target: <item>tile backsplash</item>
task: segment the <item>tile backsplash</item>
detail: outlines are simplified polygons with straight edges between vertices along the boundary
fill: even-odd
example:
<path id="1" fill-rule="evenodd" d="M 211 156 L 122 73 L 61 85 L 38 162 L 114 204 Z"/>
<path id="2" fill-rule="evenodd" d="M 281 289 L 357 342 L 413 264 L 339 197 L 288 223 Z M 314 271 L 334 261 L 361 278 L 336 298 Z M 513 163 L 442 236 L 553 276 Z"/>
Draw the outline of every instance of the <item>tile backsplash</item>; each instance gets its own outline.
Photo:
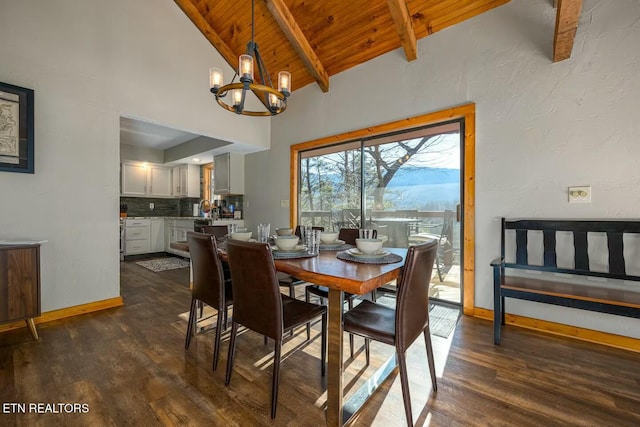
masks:
<path id="1" fill-rule="evenodd" d="M 150 217 L 156 216 L 161 217 L 185 217 L 192 216 L 193 212 L 193 204 L 198 204 L 201 200 L 197 198 L 182 198 L 178 199 L 158 198 L 122 197 L 120 197 L 121 211 L 124 204 L 127 208 L 126 212 L 128 216 L 133 217 L 139 216 Z M 154 205 L 154 209 L 149 208 L 152 202 Z"/>

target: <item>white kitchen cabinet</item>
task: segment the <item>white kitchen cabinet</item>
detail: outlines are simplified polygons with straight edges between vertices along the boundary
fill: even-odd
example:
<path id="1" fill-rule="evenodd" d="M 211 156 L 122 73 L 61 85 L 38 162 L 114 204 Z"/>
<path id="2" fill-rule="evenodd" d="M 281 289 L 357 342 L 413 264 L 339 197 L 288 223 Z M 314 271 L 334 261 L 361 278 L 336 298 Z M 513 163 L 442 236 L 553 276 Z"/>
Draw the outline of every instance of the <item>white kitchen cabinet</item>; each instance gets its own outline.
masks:
<path id="1" fill-rule="evenodd" d="M 161 252 L 165 251 L 165 228 L 163 219 L 151 219 L 150 222 L 150 252 Z"/>
<path id="2" fill-rule="evenodd" d="M 125 255 L 143 254 L 150 252 L 150 221 L 147 219 L 126 219 L 124 232 L 125 238 Z"/>
<path id="3" fill-rule="evenodd" d="M 196 165 L 186 164 L 172 167 L 172 177 L 173 181 L 171 194 L 176 197 L 187 197 L 200 198 L 200 167 Z"/>
<path id="4" fill-rule="evenodd" d="M 125 196 L 148 197 L 172 197 L 172 186 L 171 168 L 160 165 L 137 162 L 123 162 L 121 165 L 121 195 Z"/>
<path id="5" fill-rule="evenodd" d="M 146 166 L 140 163 L 122 163 L 121 168 L 121 195 L 130 196 L 147 196 L 147 170 Z"/>
<path id="6" fill-rule="evenodd" d="M 172 194 L 172 172 L 171 168 L 155 165 L 150 165 L 148 173 L 148 195 L 154 197 L 170 197 Z"/>
<path id="7" fill-rule="evenodd" d="M 214 194 L 218 195 L 229 194 L 244 194 L 244 155 L 236 153 L 226 153 L 220 155 L 214 156 Z"/>
<path id="8" fill-rule="evenodd" d="M 190 257 L 188 252 L 180 251 L 170 247 L 171 243 L 187 240 L 187 232 L 194 231 L 194 220 L 183 219 L 171 220 L 166 219 L 165 222 L 165 230 L 168 236 L 165 240 L 166 242 L 165 250 L 166 252 L 186 257 Z"/>

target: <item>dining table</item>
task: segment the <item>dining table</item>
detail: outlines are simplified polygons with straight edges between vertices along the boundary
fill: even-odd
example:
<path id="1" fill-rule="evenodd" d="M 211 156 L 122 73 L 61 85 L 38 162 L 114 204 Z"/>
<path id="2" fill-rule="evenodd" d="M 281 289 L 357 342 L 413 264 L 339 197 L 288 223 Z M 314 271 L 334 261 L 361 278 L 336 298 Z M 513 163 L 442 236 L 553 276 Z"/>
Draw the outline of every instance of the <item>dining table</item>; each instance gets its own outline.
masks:
<path id="1" fill-rule="evenodd" d="M 343 302 L 344 292 L 360 295 L 364 295 L 398 278 L 404 265 L 407 249 L 401 248 L 383 248 L 386 252 L 397 255 L 398 262 L 380 264 L 369 261 L 363 262 L 346 261 L 338 258 L 336 251 L 322 250 L 315 256 L 284 259 L 273 259 L 276 270 L 313 284 L 328 287 L 328 346 L 326 426 L 341 426 L 349 422 L 388 375 L 392 372 L 396 365 L 395 357 L 390 357 L 360 389 L 355 392 L 349 400 L 345 402 L 343 390 Z M 187 242 L 176 242 L 171 245 L 188 250 Z M 226 252 L 221 244 L 220 253 L 222 259 L 226 260 Z"/>

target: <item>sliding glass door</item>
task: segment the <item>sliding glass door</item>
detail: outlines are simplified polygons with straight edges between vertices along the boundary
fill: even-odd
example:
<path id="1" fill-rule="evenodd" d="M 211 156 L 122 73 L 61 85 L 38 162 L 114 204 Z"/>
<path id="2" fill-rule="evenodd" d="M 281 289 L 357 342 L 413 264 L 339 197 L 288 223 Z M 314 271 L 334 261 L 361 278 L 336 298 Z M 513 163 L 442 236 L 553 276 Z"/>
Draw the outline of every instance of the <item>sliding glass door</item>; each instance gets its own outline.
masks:
<path id="1" fill-rule="evenodd" d="M 460 120 L 400 133 L 339 144 L 300 152 L 299 169 L 298 224 L 322 226 L 326 229 L 353 228 L 375 228 L 387 247 L 407 247 L 432 239 L 438 240 L 439 248 L 431 289 L 431 297 L 461 304 L 461 241 L 460 204 L 462 190 L 461 162 L 462 132 Z"/>
<path id="2" fill-rule="evenodd" d="M 300 162 L 299 193 L 298 199 L 299 213 L 298 224 L 303 225 L 321 226 L 328 230 L 344 227 L 359 227 L 361 204 L 361 160 L 362 156 L 360 142 L 339 145 L 305 152 L 301 154 Z"/>

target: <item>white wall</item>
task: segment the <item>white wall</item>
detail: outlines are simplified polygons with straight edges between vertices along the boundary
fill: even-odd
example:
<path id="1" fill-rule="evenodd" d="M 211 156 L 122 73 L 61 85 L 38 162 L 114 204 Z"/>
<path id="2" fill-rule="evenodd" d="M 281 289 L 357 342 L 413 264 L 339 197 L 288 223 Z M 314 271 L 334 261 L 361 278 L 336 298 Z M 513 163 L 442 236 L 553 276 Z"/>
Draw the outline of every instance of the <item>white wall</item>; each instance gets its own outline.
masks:
<path id="1" fill-rule="evenodd" d="M 476 306 L 492 309 L 492 294 L 490 260 L 499 254 L 499 217 L 578 218 L 640 218 L 640 175 L 637 164 L 640 154 L 640 25 L 640 4 L 635 0 L 602 1 L 585 0 L 571 59 L 557 63 L 551 62 L 555 12 L 549 0 L 514 0 L 506 5 L 419 41 L 418 59 L 408 64 L 400 49 L 330 78 L 330 93 L 324 94 L 313 84 L 292 94 L 286 113 L 273 119 L 270 151 L 247 156 L 246 200 L 250 202 L 247 219 L 250 224 L 265 220 L 277 225 L 288 222 L 288 209 L 280 208 L 280 200 L 289 198 L 289 145 L 434 111 L 468 102 L 476 102 Z M 509 312 L 640 338 L 640 321 L 559 307 L 509 300 L 506 306 Z M 567 186 L 591 185 L 593 197 L 592 204 L 567 204 Z"/>
<path id="2" fill-rule="evenodd" d="M 268 148 L 271 122 L 228 114 L 217 106 L 208 90 L 208 68 L 215 65 L 232 75 L 232 71 L 172 0 L 40 0 L 8 1 L 0 2 L 0 81 L 35 90 L 35 175 L 0 172 L 0 239 L 45 239 L 50 242 L 42 248 L 42 310 L 46 311 L 119 296 L 118 218 L 119 212 L 119 117 L 123 115 L 210 137 Z"/>

